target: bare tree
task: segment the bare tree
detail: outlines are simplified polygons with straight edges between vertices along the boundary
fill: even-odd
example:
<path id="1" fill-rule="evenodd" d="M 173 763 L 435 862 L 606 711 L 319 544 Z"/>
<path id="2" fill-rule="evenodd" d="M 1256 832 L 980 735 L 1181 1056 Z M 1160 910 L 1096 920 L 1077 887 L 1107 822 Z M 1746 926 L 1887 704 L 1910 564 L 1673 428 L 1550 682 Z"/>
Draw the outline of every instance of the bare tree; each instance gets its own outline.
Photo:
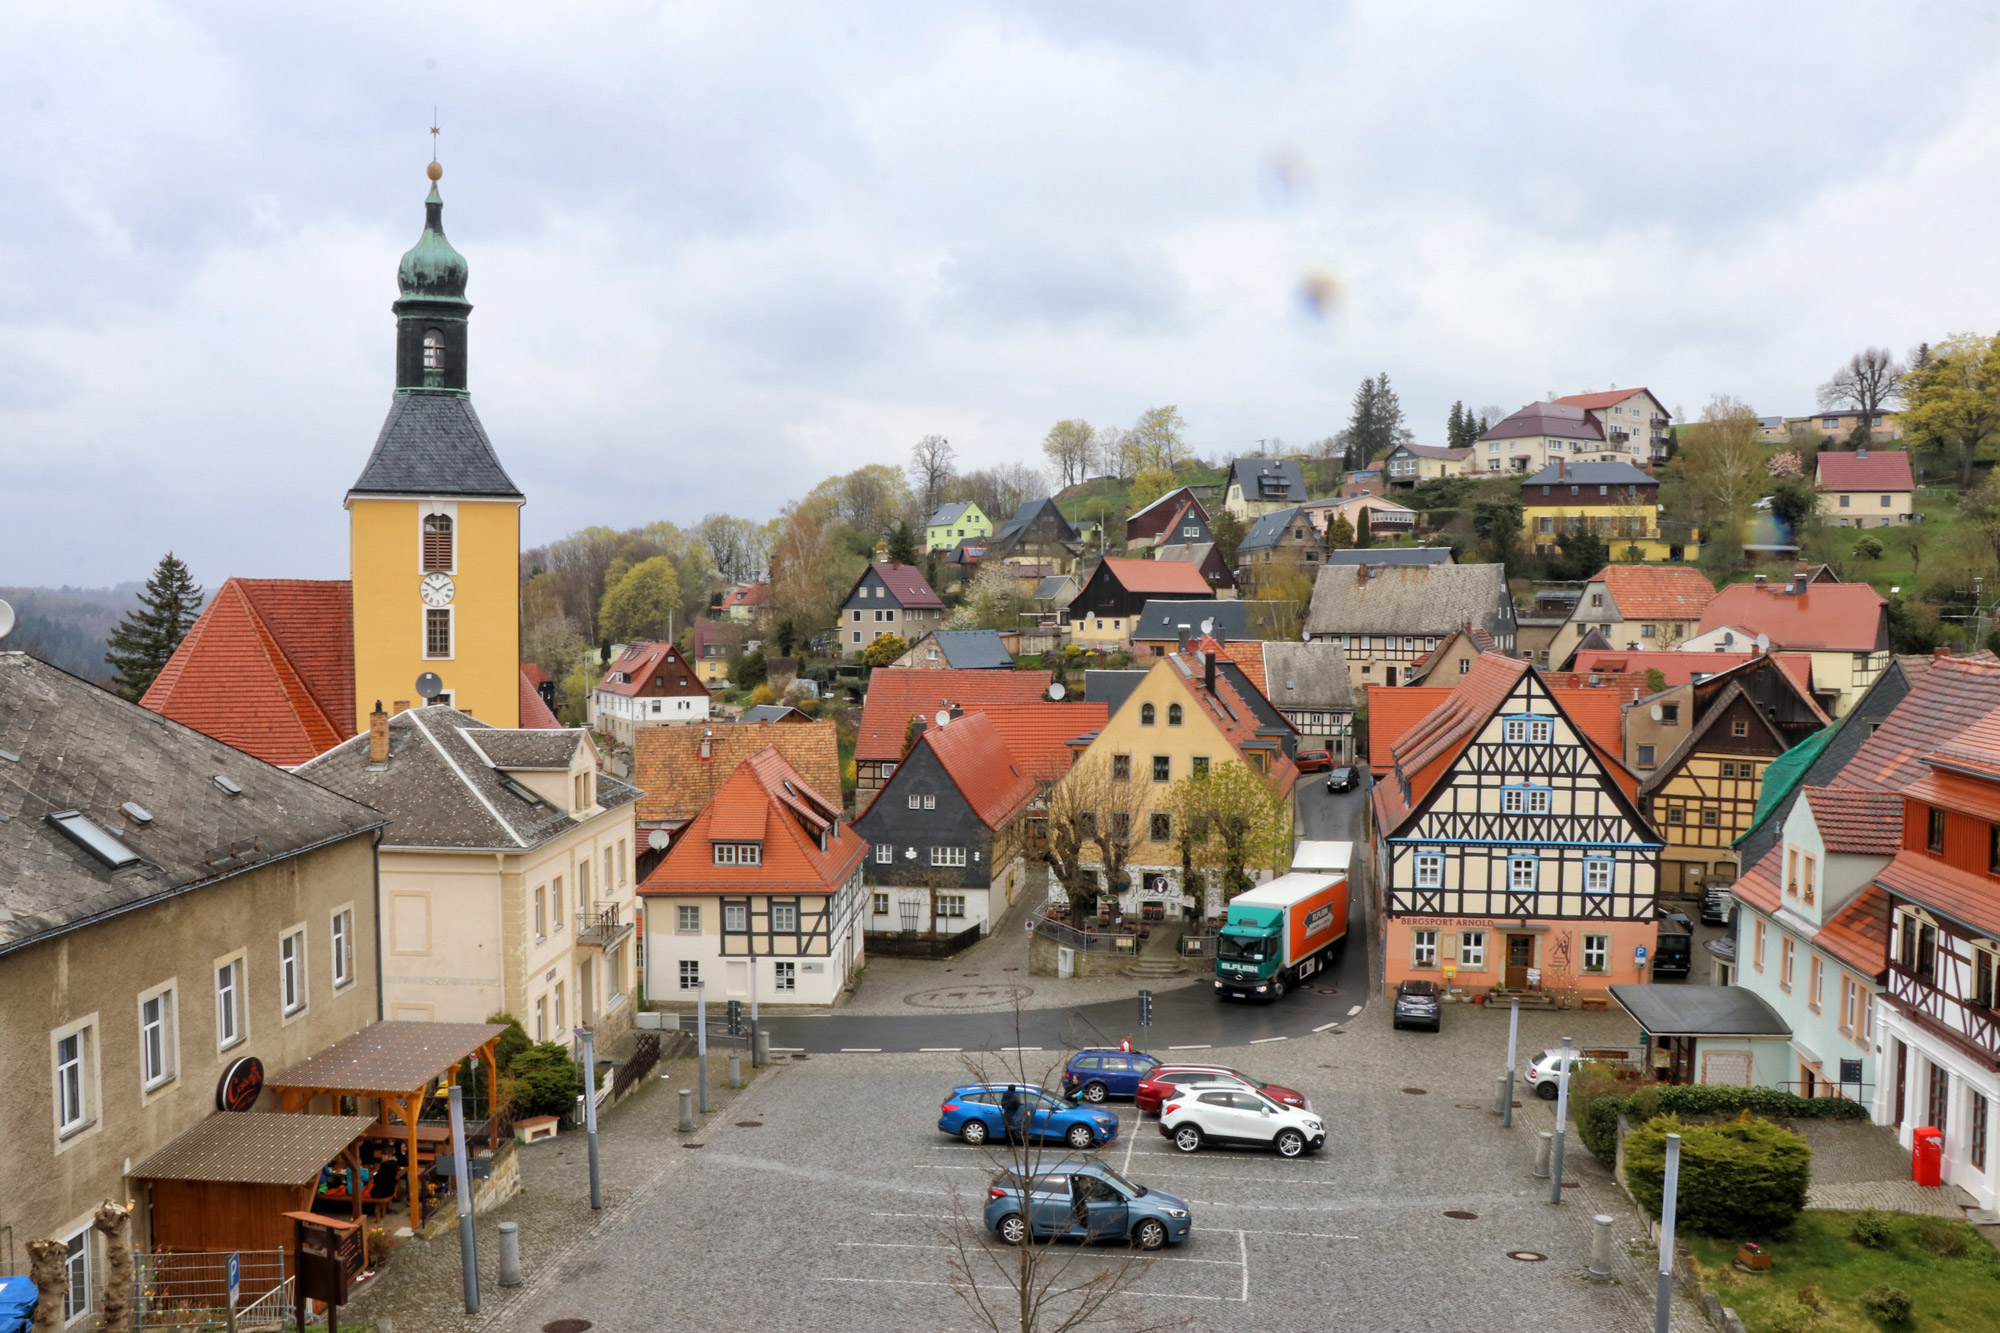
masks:
<path id="1" fill-rule="evenodd" d="M 1080 419 L 1066 419 L 1057 422 L 1049 431 L 1042 444 L 1043 450 L 1065 487 L 1086 479 L 1095 453 L 1095 433 L 1087 421 Z"/>
<path id="2" fill-rule="evenodd" d="M 912 449 L 909 469 L 912 485 L 922 499 L 927 519 L 944 499 L 944 493 L 951 476 L 955 453 L 947 438 L 936 434 L 922 436 Z"/>
<path id="3" fill-rule="evenodd" d="M 1870 347 L 1853 355 L 1817 392 L 1817 402 L 1822 409 L 1853 409 L 1861 417 L 1851 440 L 1858 447 L 1865 447 L 1871 438 L 1874 420 L 1889 400 L 1898 396 L 1907 370 L 1886 348 Z"/>
<path id="4" fill-rule="evenodd" d="M 1058 841 L 1058 822 L 1063 825 L 1061 837 L 1067 854 L 1061 863 L 1051 854 L 1050 867 L 1070 897 L 1073 909 L 1079 916 L 1095 914 L 1102 892 L 1113 894 L 1114 911 L 1138 826 L 1147 813 L 1146 793 L 1151 784 L 1134 781 L 1131 770 L 1132 756 L 1088 753 L 1057 783 L 1049 798 L 1050 845 L 1053 853 Z M 1084 860 L 1094 850 L 1095 864 Z"/>
<path id="5" fill-rule="evenodd" d="M 1684 432 L 1682 452 L 1685 471 L 1703 508 L 1703 546 L 1714 545 L 1731 560 L 1741 543 L 1742 524 L 1751 502 L 1756 498 L 1766 471 L 1758 438 L 1758 420 L 1753 408 L 1735 397 L 1717 396 L 1704 408 L 1699 422 Z"/>
<path id="6" fill-rule="evenodd" d="M 713 513 L 705 516 L 697 530 L 697 534 L 716 570 L 731 583 L 744 583 L 754 579 L 764 572 L 768 556 L 768 548 L 761 525 L 725 514 Z"/>
<path id="7" fill-rule="evenodd" d="M 63 1240 L 39 1239 L 26 1242 L 30 1263 L 29 1276 L 38 1289 L 39 1296 L 31 1328 L 34 1333 L 56 1333 L 64 1324 L 63 1313 L 68 1293 L 67 1245 Z"/>
<path id="8" fill-rule="evenodd" d="M 956 480 L 962 497 L 975 502 L 996 526 L 1008 520 L 1024 502 L 1047 494 L 1048 478 L 1040 471 L 1019 463 L 1002 463 L 989 468 L 975 471 Z"/>

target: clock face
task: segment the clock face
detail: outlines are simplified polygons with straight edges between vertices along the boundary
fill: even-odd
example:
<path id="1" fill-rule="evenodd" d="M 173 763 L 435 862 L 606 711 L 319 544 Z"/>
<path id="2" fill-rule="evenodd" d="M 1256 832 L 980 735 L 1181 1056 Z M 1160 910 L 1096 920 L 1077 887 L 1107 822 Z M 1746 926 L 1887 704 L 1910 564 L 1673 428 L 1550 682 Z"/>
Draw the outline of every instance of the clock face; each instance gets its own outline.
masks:
<path id="1" fill-rule="evenodd" d="M 420 586 L 421 597 L 425 604 L 432 607 L 446 607 L 452 602 L 455 592 L 453 580 L 447 575 L 440 573 L 432 573 L 424 577 Z"/>

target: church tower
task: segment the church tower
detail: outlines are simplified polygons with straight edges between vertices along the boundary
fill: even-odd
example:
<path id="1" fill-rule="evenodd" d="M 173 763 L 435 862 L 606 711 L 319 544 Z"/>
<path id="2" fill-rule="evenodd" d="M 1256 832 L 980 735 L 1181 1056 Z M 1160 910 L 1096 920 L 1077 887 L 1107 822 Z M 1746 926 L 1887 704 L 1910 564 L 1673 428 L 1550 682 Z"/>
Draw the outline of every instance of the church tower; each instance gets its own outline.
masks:
<path id="1" fill-rule="evenodd" d="M 468 391 L 468 265 L 445 237 L 438 181 L 443 169 L 433 160 L 423 233 L 399 264 L 395 395 L 368 462 L 347 495 L 353 611 L 356 732 L 366 731 L 375 702 L 420 701 L 415 681 L 424 673 L 437 674 L 447 702 L 499 728 L 518 727 L 520 694 L 518 597 L 519 509 L 525 498 L 504 471 L 473 408 Z"/>

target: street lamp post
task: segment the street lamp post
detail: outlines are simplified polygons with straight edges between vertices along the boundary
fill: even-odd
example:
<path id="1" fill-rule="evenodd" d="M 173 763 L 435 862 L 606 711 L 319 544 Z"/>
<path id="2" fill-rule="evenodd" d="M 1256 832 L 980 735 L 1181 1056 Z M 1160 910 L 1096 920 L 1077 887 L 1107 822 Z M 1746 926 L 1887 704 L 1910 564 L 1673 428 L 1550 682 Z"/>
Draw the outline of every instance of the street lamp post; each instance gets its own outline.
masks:
<path id="1" fill-rule="evenodd" d="M 1671 1296 L 1676 1212 L 1678 1167 L 1681 1145 L 1681 1135 L 1669 1133 L 1666 1137 L 1659 1259 L 1659 1270 L 1656 1294 L 1655 1333 L 1670 1333 Z"/>
<path id="2" fill-rule="evenodd" d="M 1561 1204 L 1567 1117 L 1567 1093 L 1569 1080 L 1572 1039 L 1567 1036 L 1563 1038 L 1558 1078 L 1557 1121 L 1553 1144 L 1550 1203 Z"/>

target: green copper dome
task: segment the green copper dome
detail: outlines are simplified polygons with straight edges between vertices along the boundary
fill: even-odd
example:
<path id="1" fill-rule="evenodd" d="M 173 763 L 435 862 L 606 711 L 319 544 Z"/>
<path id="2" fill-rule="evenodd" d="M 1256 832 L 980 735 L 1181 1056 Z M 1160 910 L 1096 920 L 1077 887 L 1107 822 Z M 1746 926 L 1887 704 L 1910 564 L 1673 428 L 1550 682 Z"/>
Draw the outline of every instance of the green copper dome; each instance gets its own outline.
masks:
<path id="1" fill-rule="evenodd" d="M 426 204 L 426 224 L 419 241 L 403 255 L 399 267 L 400 296 L 407 300 L 425 300 L 463 303 L 468 274 L 467 260 L 447 241 L 442 224 L 442 200 L 434 179 Z"/>

